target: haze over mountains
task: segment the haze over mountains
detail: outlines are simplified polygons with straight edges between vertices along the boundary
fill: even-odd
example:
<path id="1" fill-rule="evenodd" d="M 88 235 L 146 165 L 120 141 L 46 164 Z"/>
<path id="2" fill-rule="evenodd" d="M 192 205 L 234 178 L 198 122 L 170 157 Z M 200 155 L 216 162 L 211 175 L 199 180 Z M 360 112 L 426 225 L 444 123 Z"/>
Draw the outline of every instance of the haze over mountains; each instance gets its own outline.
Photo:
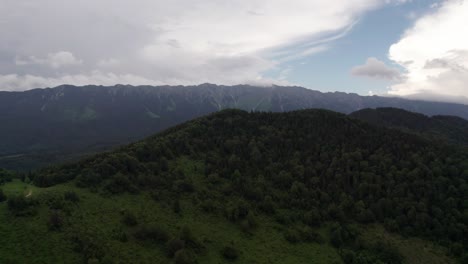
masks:
<path id="1" fill-rule="evenodd" d="M 374 96 L 362 96 L 337 92 L 333 93 L 324 93 L 299 87 L 257 87 L 245 85 L 231 86 L 220 86 L 209 84 L 196 86 L 140 86 L 136 87 L 119 85 L 110 87 L 96 86 L 77 87 L 66 85 L 50 89 L 38 89 L 22 92 L 0 92 L 0 105 L 2 129 L 0 133 L 0 167 L 28 169 L 98 151 L 106 150 L 112 147 L 140 139 L 177 124 L 209 113 L 228 108 L 236 108 L 251 111 L 264 111 L 281 112 L 311 108 L 321 108 L 344 113 L 349 113 L 366 108 L 387 107 L 394 107 L 430 115 L 453 115 L 468 119 L 468 106 L 460 104 L 420 101 Z"/>

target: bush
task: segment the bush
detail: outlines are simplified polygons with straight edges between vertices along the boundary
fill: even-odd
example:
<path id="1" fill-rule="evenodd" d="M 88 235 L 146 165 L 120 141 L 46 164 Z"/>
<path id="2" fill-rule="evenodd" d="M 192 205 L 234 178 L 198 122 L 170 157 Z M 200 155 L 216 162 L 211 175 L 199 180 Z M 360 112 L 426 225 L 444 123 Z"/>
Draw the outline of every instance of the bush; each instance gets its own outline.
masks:
<path id="1" fill-rule="evenodd" d="M 293 229 L 289 229 L 285 232 L 284 236 L 287 241 L 291 243 L 297 243 L 301 241 L 301 236 L 299 232 L 297 230 Z"/>
<path id="2" fill-rule="evenodd" d="M 73 191 L 68 191 L 64 193 L 64 199 L 71 202 L 76 203 L 80 201 L 80 199 L 77 193 Z"/>
<path id="3" fill-rule="evenodd" d="M 52 211 L 49 217 L 48 226 L 49 230 L 60 230 L 60 229 L 62 226 L 64 221 L 63 220 L 62 216 L 56 211 Z"/>
<path id="4" fill-rule="evenodd" d="M 332 245 L 336 248 L 338 248 L 342 246 L 344 242 L 341 234 L 341 230 L 340 229 L 336 229 L 330 233 L 330 241 Z"/>
<path id="5" fill-rule="evenodd" d="M 0 189 L 0 202 L 3 202 L 7 200 L 7 198 L 2 189 Z"/>
<path id="6" fill-rule="evenodd" d="M 167 232 L 161 228 L 157 226 L 153 225 L 142 225 L 134 234 L 135 238 L 136 238 L 140 240 L 148 240 L 154 242 L 163 243 L 167 242 L 169 237 Z"/>
<path id="7" fill-rule="evenodd" d="M 128 242 L 128 237 L 126 232 L 120 228 L 119 228 L 112 230 L 112 238 L 119 241 L 124 243 L 127 242 Z"/>
<path id="8" fill-rule="evenodd" d="M 18 216 L 22 216 L 31 215 L 35 214 L 35 210 L 31 207 L 37 203 L 34 200 L 28 199 L 21 195 L 17 196 L 14 196 L 9 198 L 7 202 L 8 209 L 15 215 Z"/>
<path id="9" fill-rule="evenodd" d="M 403 259 L 402 255 L 400 253 L 396 247 L 390 244 L 381 242 L 379 242 L 372 248 L 374 252 L 376 252 L 379 257 L 379 259 L 386 263 L 402 263 Z"/>
<path id="10" fill-rule="evenodd" d="M 342 259 L 345 264 L 349 264 L 354 263 L 356 258 L 356 254 L 352 251 L 351 250 L 343 249 L 340 253 Z"/>
<path id="11" fill-rule="evenodd" d="M 15 196 L 11 197 L 8 201 L 8 208 L 12 211 L 20 211 L 26 209 L 29 205 L 29 204 L 25 198 L 25 197 L 21 196 Z"/>
<path id="12" fill-rule="evenodd" d="M 203 245 L 196 239 L 192 232 L 190 228 L 186 226 L 184 226 L 181 231 L 180 235 L 180 239 L 185 241 L 186 246 L 190 247 L 190 248 L 198 250 L 203 249 Z"/>
<path id="13" fill-rule="evenodd" d="M 120 173 L 118 173 L 112 177 L 105 187 L 106 190 L 113 194 L 118 194 L 126 192 L 135 193 L 139 191 L 137 189 L 130 180 L 124 175 Z"/>
<path id="14" fill-rule="evenodd" d="M 200 206 L 203 211 L 208 213 L 212 213 L 217 212 L 219 207 L 220 207 L 217 202 L 216 202 L 212 200 L 208 199 L 203 201 L 200 203 Z"/>
<path id="15" fill-rule="evenodd" d="M 249 208 L 248 204 L 244 201 L 242 200 L 238 200 L 240 201 L 231 202 L 227 207 L 225 211 L 226 218 L 229 220 L 234 222 L 240 220 L 245 219 L 249 213 Z"/>
<path id="16" fill-rule="evenodd" d="M 180 214 L 181 212 L 181 207 L 180 202 L 179 200 L 175 200 L 172 205 L 173 212 L 177 214 Z"/>
<path id="17" fill-rule="evenodd" d="M 321 216 L 318 210 L 316 208 L 305 213 L 303 221 L 307 224 L 311 226 L 319 226 L 321 222 Z"/>
<path id="18" fill-rule="evenodd" d="M 225 259 L 230 260 L 232 261 L 237 259 L 239 254 L 237 250 L 231 246 L 227 246 L 223 248 L 221 252 L 222 255 Z"/>
<path id="19" fill-rule="evenodd" d="M 168 256 L 173 257 L 177 251 L 178 251 L 185 248 L 185 241 L 178 238 L 173 238 L 166 244 L 167 252 Z"/>
<path id="20" fill-rule="evenodd" d="M 105 250 L 103 247 L 104 243 L 98 237 L 78 231 L 72 234 L 71 239 L 74 245 L 74 251 L 82 254 L 85 259 L 94 259 L 98 260 L 102 258 L 105 254 L 104 255 Z"/>
<path id="21" fill-rule="evenodd" d="M 138 223 L 137 218 L 132 212 L 128 211 L 124 211 L 123 213 L 122 220 L 123 223 L 128 226 L 136 226 Z"/>
<path id="22" fill-rule="evenodd" d="M 321 244 L 325 242 L 325 239 L 318 233 L 314 231 L 310 228 L 309 227 L 305 227 L 300 230 L 300 233 L 302 241 L 312 243 L 317 243 Z"/>
<path id="23" fill-rule="evenodd" d="M 194 259 L 188 251 L 184 249 L 181 249 L 177 251 L 174 256 L 174 262 L 177 264 L 190 264 L 195 263 Z"/>

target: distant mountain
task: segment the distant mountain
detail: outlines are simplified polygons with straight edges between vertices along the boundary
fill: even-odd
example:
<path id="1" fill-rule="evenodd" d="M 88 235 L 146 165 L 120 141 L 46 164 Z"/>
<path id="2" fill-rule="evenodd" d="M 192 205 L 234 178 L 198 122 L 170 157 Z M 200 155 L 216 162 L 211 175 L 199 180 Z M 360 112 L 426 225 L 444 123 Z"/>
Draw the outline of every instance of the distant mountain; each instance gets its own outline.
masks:
<path id="1" fill-rule="evenodd" d="M 468 145 L 468 121 L 459 117 L 451 116 L 441 116 L 441 115 L 430 117 L 422 114 L 411 112 L 405 110 L 393 108 L 378 108 L 376 109 L 364 109 L 350 114 L 350 116 L 359 119 L 378 125 L 387 127 L 396 128 L 407 132 L 418 133 L 435 140 L 442 139 L 454 143 L 458 143 Z"/>
<path id="2" fill-rule="evenodd" d="M 426 102 L 374 96 L 370 97 L 343 93 L 323 93 L 299 87 L 258 87 L 243 85 L 229 87 L 209 84 L 196 86 L 162 86 L 158 87 L 144 86 L 135 87 L 119 85 L 110 87 L 94 86 L 77 87 L 66 85 L 48 89 L 38 89 L 22 92 L 0 92 L 0 122 L 2 126 L 0 133 L 0 167 L 16 169 L 26 169 L 39 167 L 45 164 L 61 161 L 104 150 L 139 139 L 174 125 L 209 113 L 228 108 L 237 108 L 245 110 L 281 112 L 309 108 L 320 108 L 349 113 L 365 108 L 386 107 L 395 107 L 430 115 L 456 115 L 468 120 L 468 106 L 459 104 Z"/>

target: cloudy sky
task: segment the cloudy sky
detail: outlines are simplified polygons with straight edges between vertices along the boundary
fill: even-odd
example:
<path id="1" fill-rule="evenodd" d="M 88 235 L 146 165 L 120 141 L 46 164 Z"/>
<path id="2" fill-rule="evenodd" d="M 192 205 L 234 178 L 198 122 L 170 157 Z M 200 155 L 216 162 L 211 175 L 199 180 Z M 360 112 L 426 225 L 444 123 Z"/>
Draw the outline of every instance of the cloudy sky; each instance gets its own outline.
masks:
<path id="1" fill-rule="evenodd" d="M 411 96 L 430 95 L 439 98 L 455 98 L 468 95 L 468 1 L 458 0 L 231 0 L 72 0 L 0 0 L 0 90 L 23 90 L 69 84 L 81 85 L 92 84 L 112 85 L 117 84 L 188 85 L 208 82 L 227 85 L 243 83 L 265 85 L 277 84 L 296 85 L 323 91 L 340 91 L 371 94 Z"/>

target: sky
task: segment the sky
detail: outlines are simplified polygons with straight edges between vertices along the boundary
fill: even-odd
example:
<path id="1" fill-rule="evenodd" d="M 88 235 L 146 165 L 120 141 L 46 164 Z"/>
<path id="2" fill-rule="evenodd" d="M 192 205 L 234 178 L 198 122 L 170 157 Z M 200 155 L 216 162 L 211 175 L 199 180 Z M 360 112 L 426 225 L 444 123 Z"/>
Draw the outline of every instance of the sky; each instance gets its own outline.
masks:
<path id="1" fill-rule="evenodd" d="M 104 85 L 124 84 L 139 85 L 189 85 L 207 83 L 230 85 L 241 84 L 265 85 L 296 85 L 320 91 L 340 91 L 368 95 L 405 96 L 417 98 L 429 98 L 444 101 L 464 101 L 468 94 L 468 0 L 228 0 L 79 0 L 0 0 L 0 90 L 18 91 L 57 86 L 62 84 L 85 85 L 89 84 Z"/>

